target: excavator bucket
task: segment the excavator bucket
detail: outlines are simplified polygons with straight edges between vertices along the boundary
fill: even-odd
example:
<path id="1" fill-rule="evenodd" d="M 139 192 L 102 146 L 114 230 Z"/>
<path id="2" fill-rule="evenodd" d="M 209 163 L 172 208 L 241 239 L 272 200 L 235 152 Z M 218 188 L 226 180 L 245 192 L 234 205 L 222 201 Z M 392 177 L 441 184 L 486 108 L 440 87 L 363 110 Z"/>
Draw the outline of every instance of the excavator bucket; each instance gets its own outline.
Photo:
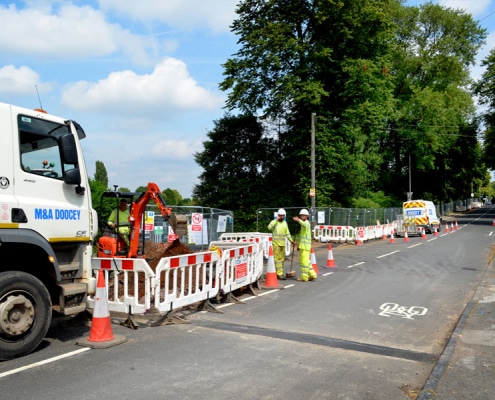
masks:
<path id="1" fill-rule="evenodd" d="M 184 236 L 187 232 L 187 216 L 183 215 L 181 215 L 171 214 L 168 219 L 168 222 L 172 228 L 172 229 L 176 235 L 180 236 Z"/>

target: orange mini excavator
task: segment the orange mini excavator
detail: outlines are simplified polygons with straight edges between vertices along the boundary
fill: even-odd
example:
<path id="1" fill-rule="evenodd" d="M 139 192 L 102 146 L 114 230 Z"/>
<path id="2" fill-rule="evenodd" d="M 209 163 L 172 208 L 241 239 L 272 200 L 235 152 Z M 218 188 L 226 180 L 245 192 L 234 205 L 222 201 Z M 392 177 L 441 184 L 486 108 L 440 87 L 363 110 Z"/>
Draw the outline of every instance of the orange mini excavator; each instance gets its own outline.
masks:
<path id="1" fill-rule="evenodd" d="M 129 212 L 129 221 L 116 221 L 117 228 L 120 223 L 130 224 L 130 231 L 128 241 L 118 233 L 117 229 L 106 228 L 103 234 L 98 241 L 98 257 L 107 258 L 145 258 L 144 251 L 144 235 L 140 235 L 143 222 L 143 218 L 147 203 L 149 203 L 152 199 L 159 209 L 161 214 L 166 222 L 171 226 L 175 234 L 179 237 L 184 235 L 187 231 L 187 216 L 177 216 L 172 213 L 172 208 L 168 207 L 165 202 L 158 186 L 154 183 L 149 182 L 146 191 L 141 193 L 109 191 L 102 194 L 102 203 L 104 198 L 126 199 L 131 204 Z M 142 236 L 142 242 L 141 247 L 139 241 Z M 178 238 L 175 242 L 180 243 Z M 139 195 L 135 201 L 132 200 Z"/>

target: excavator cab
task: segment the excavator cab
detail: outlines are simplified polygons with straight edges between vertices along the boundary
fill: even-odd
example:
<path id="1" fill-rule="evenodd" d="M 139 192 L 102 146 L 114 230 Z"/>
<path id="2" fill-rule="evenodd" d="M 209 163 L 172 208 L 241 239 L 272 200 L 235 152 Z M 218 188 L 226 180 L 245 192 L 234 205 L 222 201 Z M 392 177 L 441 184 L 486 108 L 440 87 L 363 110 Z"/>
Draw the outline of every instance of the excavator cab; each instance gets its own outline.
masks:
<path id="1" fill-rule="evenodd" d="M 106 258 L 111 257 L 118 257 L 122 258 L 127 256 L 129 252 L 129 236 L 119 233 L 119 227 L 126 225 L 129 226 L 129 221 L 119 221 L 119 213 L 116 213 L 116 228 L 112 228 L 107 225 L 107 220 L 99 220 L 99 227 L 105 227 L 102 235 L 98 241 L 98 257 Z M 129 192 L 107 191 L 101 195 L 100 210 L 103 210 L 105 206 L 111 205 L 111 210 L 117 209 L 121 200 L 126 200 L 127 204 L 131 205 L 134 198 L 141 193 Z"/>

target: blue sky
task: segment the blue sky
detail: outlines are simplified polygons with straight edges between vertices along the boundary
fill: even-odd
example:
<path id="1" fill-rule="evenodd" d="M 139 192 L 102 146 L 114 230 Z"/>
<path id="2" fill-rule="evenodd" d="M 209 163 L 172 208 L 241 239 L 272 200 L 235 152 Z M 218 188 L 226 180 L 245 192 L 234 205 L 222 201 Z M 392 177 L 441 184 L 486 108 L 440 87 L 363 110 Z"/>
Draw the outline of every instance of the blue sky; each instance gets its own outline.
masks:
<path id="1" fill-rule="evenodd" d="M 86 162 L 92 178 L 97 160 L 104 162 L 108 173 L 110 186 L 115 184 L 132 190 L 151 181 L 157 183 L 162 190 L 168 188 L 177 189 L 185 199 L 189 196 L 202 169 L 194 162 L 193 154 L 202 150 L 202 144 L 215 121 L 223 116 L 226 95 L 217 89 L 222 77 L 222 65 L 237 49 L 236 39 L 229 27 L 235 17 L 236 0 L 122 0 L 64 1 L 38 0 L 18 1 L 0 0 L 0 101 L 30 108 L 39 108 L 37 86 L 43 108 L 55 115 L 76 120 L 84 127 L 88 137 L 83 141 Z M 495 0 L 441 0 L 432 2 L 448 7 L 466 9 L 491 32 L 477 60 L 482 60 L 495 45 Z M 478 78 L 483 71 L 479 68 L 473 68 L 473 77 Z M 425 1 L 408 0 L 407 5 L 418 5 Z"/>

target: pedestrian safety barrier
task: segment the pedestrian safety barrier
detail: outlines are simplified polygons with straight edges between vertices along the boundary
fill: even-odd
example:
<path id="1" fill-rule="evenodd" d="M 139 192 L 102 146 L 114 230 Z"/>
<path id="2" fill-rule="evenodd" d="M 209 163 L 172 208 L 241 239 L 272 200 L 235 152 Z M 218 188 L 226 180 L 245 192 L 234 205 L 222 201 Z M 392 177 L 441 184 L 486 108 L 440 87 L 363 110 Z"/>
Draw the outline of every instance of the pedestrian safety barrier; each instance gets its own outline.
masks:
<path id="1" fill-rule="evenodd" d="M 219 241 L 210 243 L 211 248 L 215 247 L 221 250 L 222 258 L 223 270 L 219 277 L 220 281 L 220 287 L 223 293 L 229 293 L 248 285 L 256 282 L 263 275 L 263 258 L 262 243 L 256 243 L 248 244 L 240 242 L 234 243 Z"/>
<path id="2" fill-rule="evenodd" d="M 272 233 L 248 232 L 243 232 L 239 233 L 224 233 L 219 236 L 219 241 L 234 242 L 258 242 L 262 243 L 262 247 L 264 258 L 268 260 L 269 245 L 270 241 L 268 240 L 272 237 Z M 285 245 L 285 251 L 287 257 L 291 254 L 291 243 L 286 238 Z"/>
<path id="3" fill-rule="evenodd" d="M 160 312 L 168 312 L 189 305 L 214 298 L 218 293 L 220 289 L 219 278 L 223 271 L 223 266 L 219 254 L 215 251 L 209 251 L 204 253 L 188 254 L 186 255 L 162 258 L 156 267 L 156 276 L 153 280 L 153 286 L 155 290 L 154 301 L 154 308 Z"/>
<path id="4" fill-rule="evenodd" d="M 96 272 L 103 269 L 106 284 L 109 309 L 113 312 L 140 314 L 146 314 L 153 308 L 156 312 L 165 313 L 187 306 L 216 298 L 220 294 L 227 294 L 257 281 L 263 275 L 263 240 L 254 240 L 250 242 L 235 242 L 217 241 L 210 244 L 211 251 L 161 258 L 153 271 L 145 259 L 105 258 L 96 258 L 92 260 L 92 269 Z M 90 309 L 94 308 L 95 302 L 94 296 L 88 296 L 87 304 Z"/>
<path id="5" fill-rule="evenodd" d="M 390 236 L 395 228 L 395 223 L 387 224 L 380 225 L 359 227 L 345 226 L 340 226 L 318 225 L 313 228 L 313 235 L 314 239 L 320 242 L 346 243 L 359 241 L 363 242 L 367 240 L 379 239 L 385 236 Z"/>
<path id="6" fill-rule="evenodd" d="M 100 270 L 104 270 L 105 284 L 108 290 L 107 291 L 108 300 L 112 311 L 126 313 L 130 308 L 136 313 L 145 313 L 150 309 L 152 289 L 151 280 L 155 275 L 145 259 L 98 258 L 92 259 L 92 268 L 96 273 Z M 94 308 L 95 301 L 93 296 L 88 296 L 88 308 Z"/>
<path id="7" fill-rule="evenodd" d="M 356 236 L 356 228 L 349 226 L 340 226 L 320 225 L 316 225 L 313 230 L 313 235 L 314 239 L 323 242 L 334 242 L 341 243 L 354 241 Z"/>

